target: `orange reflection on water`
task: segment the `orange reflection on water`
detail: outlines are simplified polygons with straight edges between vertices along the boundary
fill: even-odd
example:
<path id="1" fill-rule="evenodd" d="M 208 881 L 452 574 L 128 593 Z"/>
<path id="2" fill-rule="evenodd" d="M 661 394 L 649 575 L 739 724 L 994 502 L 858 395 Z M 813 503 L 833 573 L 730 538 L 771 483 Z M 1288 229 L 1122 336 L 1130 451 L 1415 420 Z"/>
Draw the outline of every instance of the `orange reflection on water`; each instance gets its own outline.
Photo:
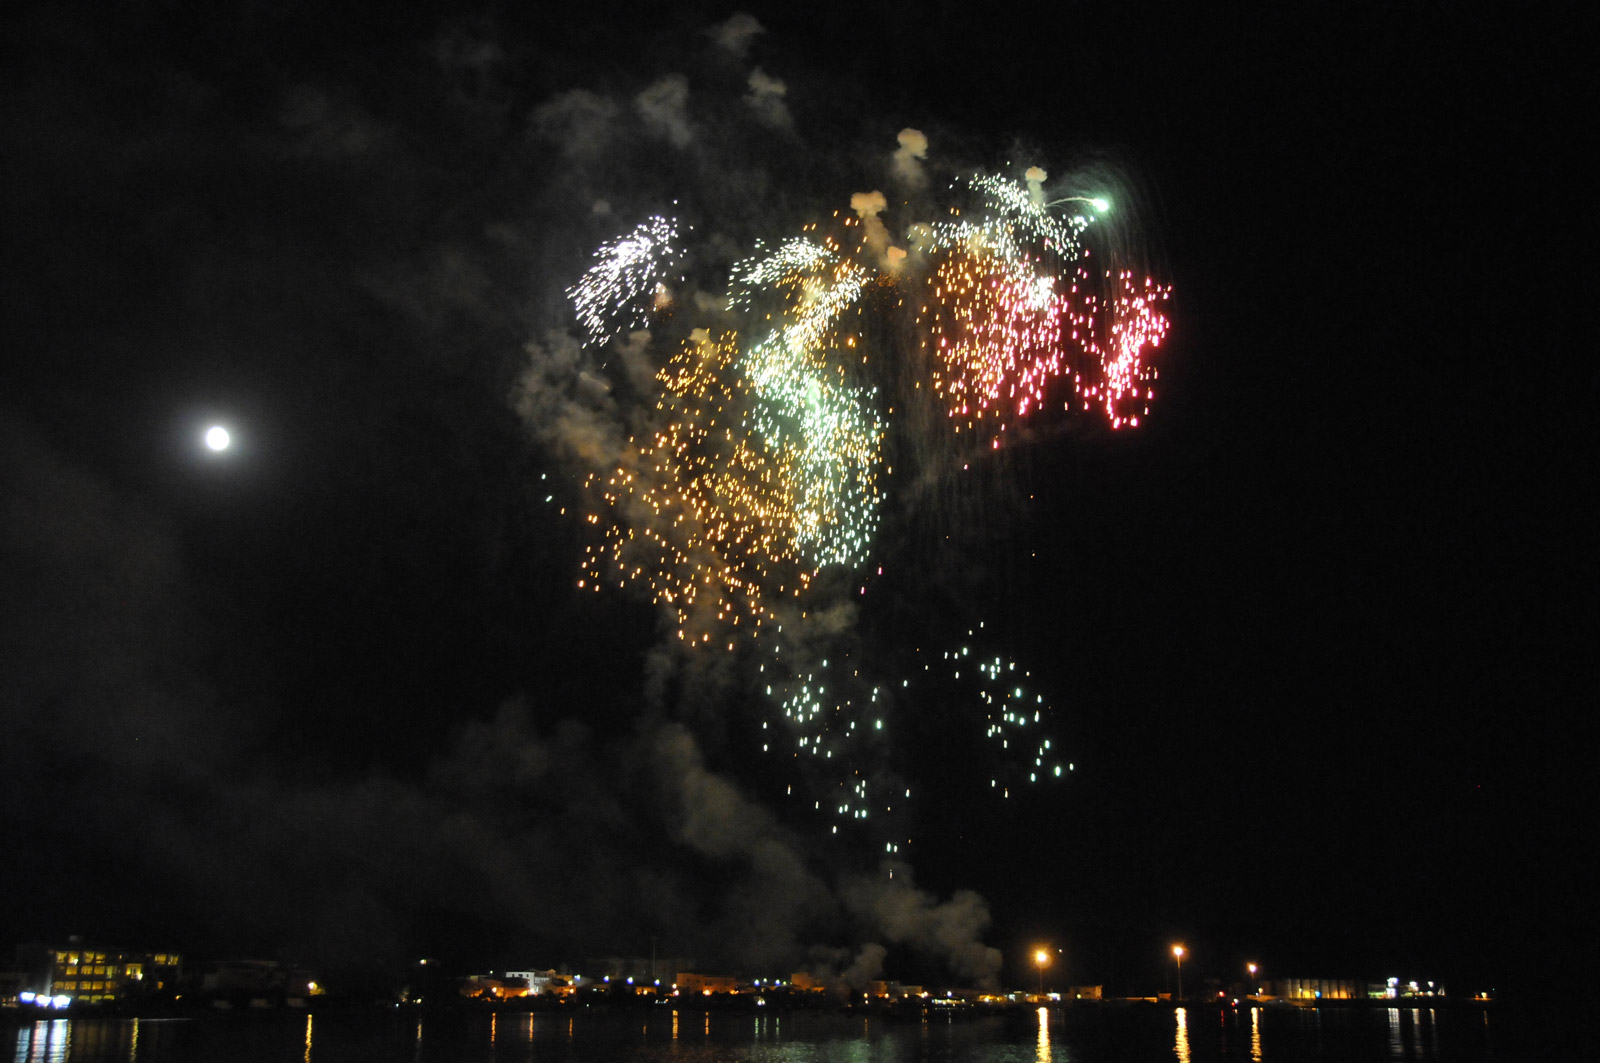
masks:
<path id="1" fill-rule="evenodd" d="M 1049 1025 L 1049 1013 L 1046 1007 L 1040 1006 L 1038 1010 L 1039 1027 L 1037 1043 L 1037 1063 L 1049 1063 L 1052 1059 Z"/>
<path id="2" fill-rule="evenodd" d="M 304 1063 L 311 1063 L 312 1056 L 313 1036 L 313 1015 L 308 1013 L 306 1019 L 304 1046 Z"/>
<path id="3" fill-rule="evenodd" d="M 1187 1019 L 1186 1008 L 1180 1006 L 1176 1011 L 1176 1031 L 1174 1051 L 1178 1063 L 1190 1063 L 1190 1050 L 1187 1026 Z"/>
<path id="4" fill-rule="evenodd" d="M 1251 1060 L 1255 1063 L 1260 1063 L 1262 1058 L 1261 1049 L 1260 1026 L 1260 1008 L 1255 1007 L 1251 1009 L 1252 1032 L 1251 1041 Z"/>

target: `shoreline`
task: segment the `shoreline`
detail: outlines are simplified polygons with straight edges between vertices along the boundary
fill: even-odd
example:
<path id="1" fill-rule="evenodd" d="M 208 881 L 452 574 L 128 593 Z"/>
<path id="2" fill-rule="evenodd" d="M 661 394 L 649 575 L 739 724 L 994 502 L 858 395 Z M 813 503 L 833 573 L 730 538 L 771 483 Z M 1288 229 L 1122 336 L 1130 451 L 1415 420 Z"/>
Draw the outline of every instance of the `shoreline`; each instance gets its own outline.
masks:
<path id="1" fill-rule="evenodd" d="M 492 1016 L 500 1014 L 564 1016 L 613 1014 L 634 1017 L 651 1014 L 691 1013 L 845 1015 L 914 1021 L 932 1016 L 975 1018 L 1035 1013 L 1042 1008 L 1060 1013 L 1136 1010 L 1246 1012 L 1258 1008 L 1271 1011 L 1494 1010 L 1500 1002 L 1493 999 L 1453 997 L 1335 1000 L 1174 1001 L 1140 997 L 1092 1000 L 931 1003 L 926 1001 L 888 1001 L 852 1002 L 747 998 L 663 998 L 658 1001 L 526 1003 L 514 1000 L 488 1003 L 466 1000 L 437 1005 L 325 999 L 313 1004 L 262 1004 L 152 1007 L 84 1006 L 58 1009 L 25 1005 L 0 1008 L 0 1026 L 18 1026 L 45 1021 L 84 1019 L 159 1021 L 239 1020 L 325 1014 L 448 1017 Z"/>

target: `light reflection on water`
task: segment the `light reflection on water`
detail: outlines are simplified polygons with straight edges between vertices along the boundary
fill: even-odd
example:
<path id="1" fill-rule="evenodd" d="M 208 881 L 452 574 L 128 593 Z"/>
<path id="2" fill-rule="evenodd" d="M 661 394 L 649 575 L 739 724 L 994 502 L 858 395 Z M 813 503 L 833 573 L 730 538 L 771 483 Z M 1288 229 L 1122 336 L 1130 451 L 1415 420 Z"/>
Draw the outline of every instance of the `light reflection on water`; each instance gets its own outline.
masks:
<path id="1" fill-rule="evenodd" d="M 64 1063 L 69 1057 L 73 1023 L 67 1019 L 40 1020 L 29 1026 L 21 1027 L 18 1032 L 16 1060 L 20 1063 Z"/>
<path id="2" fill-rule="evenodd" d="M 1389 1032 L 1388 1043 L 1390 1059 L 1427 1063 L 1444 1058 L 1438 1054 L 1437 1035 L 1440 1016 L 1435 1008 L 1388 1008 L 1387 1013 Z M 1489 1012 L 1482 1013 L 1482 1035 L 1486 1059 L 1493 1055 L 1488 1046 Z"/>
<path id="3" fill-rule="evenodd" d="M 1491 1063 L 1495 1056 L 1489 1033 L 1501 1017 L 1478 1012 L 1415 1008 L 1304 1009 L 1287 1007 L 1232 1009 L 1104 1006 L 1060 1009 L 1037 1008 L 1007 1016 L 968 1017 L 933 1011 L 920 1018 L 783 1012 L 642 1010 L 637 1012 L 507 1013 L 503 1029 L 497 1014 L 401 1013 L 260 1013 L 190 1019 L 53 1018 L 18 1023 L 0 1016 L 0 1063 L 394 1063 L 669 1063 L 1245 1063 Z M 16 1045 L 8 1061 L 3 1045 Z"/>

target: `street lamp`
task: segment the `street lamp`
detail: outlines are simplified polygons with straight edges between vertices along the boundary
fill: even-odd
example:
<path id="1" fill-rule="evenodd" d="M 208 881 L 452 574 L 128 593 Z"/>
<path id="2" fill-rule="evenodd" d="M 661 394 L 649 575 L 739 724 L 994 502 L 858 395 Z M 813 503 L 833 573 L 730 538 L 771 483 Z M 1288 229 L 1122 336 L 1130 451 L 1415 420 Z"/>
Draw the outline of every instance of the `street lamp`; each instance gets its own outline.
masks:
<path id="1" fill-rule="evenodd" d="M 1034 958 L 1038 971 L 1038 979 L 1039 995 L 1043 997 L 1042 978 L 1043 970 L 1049 964 L 1050 958 L 1049 952 L 1046 949 L 1040 948 L 1035 951 Z"/>
<path id="2" fill-rule="evenodd" d="M 1251 977 L 1250 990 L 1250 995 L 1259 995 L 1259 988 L 1256 984 L 1256 976 L 1258 969 L 1257 963 L 1252 962 L 1247 964 L 1247 969 Z"/>
<path id="3" fill-rule="evenodd" d="M 1184 947 L 1180 945 L 1173 945 L 1172 950 L 1177 966 L 1177 998 L 1180 1002 L 1183 998 L 1181 975 L 1181 969 L 1182 961 L 1185 951 Z"/>

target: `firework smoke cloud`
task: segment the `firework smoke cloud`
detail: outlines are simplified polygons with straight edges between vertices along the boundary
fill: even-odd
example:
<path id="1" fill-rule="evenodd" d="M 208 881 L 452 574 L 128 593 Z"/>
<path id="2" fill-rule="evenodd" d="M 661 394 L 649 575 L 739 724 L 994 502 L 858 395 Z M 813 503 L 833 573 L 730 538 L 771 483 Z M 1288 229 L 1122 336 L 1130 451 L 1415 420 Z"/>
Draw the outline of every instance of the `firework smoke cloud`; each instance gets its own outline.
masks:
<path id="1" fill-rule="evenodd" d="M 916 528 L 936 525 L 976 479 L 1066 423 L 1131 429 L 1152 410 L 1166 287 L 1136 258 L 1137 204 L 1105 172 L 1055 177 L 1054 160 L 959 158 L 936 115 L 876 114 L 860 93 L 841 103 L 838 74 L 784 60 L 753 16 L 657 33 L 665 47 L 630 49 L 625 71 L 550 61 L 555 48 L 477 18 L 445 19 L 427 41 L 379 39 L 349 71 L 271 62 L 257 15 L 216 9 L 216 56 L 177 55 L 163 5 L 135 6 L 115 29 L 70 9 L 39 23 L 66 71 L 36 62 L 5 110 L 23 197 L 13 215 L 22 296 L 9 302 L 19 334 L 67 336 L 40 362 L 102 375 L 111 348 L 158 390 L 256 388 L 260 424 L 229 455 L 156 484 L 125 439 L 98 465 L 52 435 L 45 412 L 0 406 L 7 600 L 29 603 L 0 622 L 10 674 L 0 778 L 8 845 L 97 854 L 142 872 L 135 936 L 186 923 L 210 926 L 219 949 L 396 964 L 445 940 L 487 942 L 520 964 L 663 949 L 767 977 L 808 968 L 860 984 L 905 962 L 983 984 L 998 976 L 985 900 L 916 866 L 922 773 L 907 735 L 934 719 L 987 764 L 985 801 L 1070 777 L 1051 698 L 981 616 L 904 607 L 943 622 L 916 646 L 885 615 L 889 572 L 918 571 Z M 42 887 L 21 865 L 4 873 L 43 935 L 72 931 L 75 911 L 104 903 L 97 881 Z M 122 30 L 155 50 L 137 72 L 93 65 Z M 37 812 L 66 763 L 100 781 Z M 92 313 L 102 283 L 137 313 Z M 597 666 L 598 644 L 621 629 L 631 649 Z M 347 602 L 350 633 L 322 617 L 326 601 Z M 551 918 L 550 882 L 563 883 L 559 920 Z"/>
<path id="2" fill-rule="evenodd" d="M 889 143 L 819 148 L 790 115 L 797 98 L 786 79 L 752 66 L 743 98 L 670 72 L 638 90 L 633 104 L 644 133 L 687 151 L 682 165 L 644 172 L 595 156 L 580 185 L 637 226 L 599 240 L 593 264 L 568 291 L 572 313 L 533 345 L 518 404 L 539 436 L 568 459 L 577 518 L 590 534 L 576 587 L 591 594 L 650 599 L 660 606 L 668 670 L 715 675 L 728 711 L 748 714 L 753 692 L 768 774 L 783 778 L 794 836 L 832 839 L 827 860 L 877 869 L 796 891 L 811 899 L 837 889 L 838 902 L 868 937 L 939 957 L 964 976 L 990 981 L 998 961 L 980 942 L 988 918 L 980 898 L 966 893 L 942 905 L 915 889 L 902 849 L 912 794 L 892 750 L 903 714 L 964 691 L 952 712 L 972 718 L 993 750 L 995 798 L 1071 771 L 1050 731 L 1051 708 L 1015 660 L 973 649 L 982 618 L 940 656 L 887 649 L 864 632 L 857 603 L 892 549 L 877 539 L 886 507 L 917 507 L 919 491 L 893 492 L 891 483 L 935 481 L 996 451 L 1019 427 L 1096 417 L 1111 428 L 1135 427 L 1150 413 L 1169 290 L 1128 254 L 1137 206 L 1104 172 L 1053 181 L 1039 164 L 993 170 L 940 155 L 923 131 L 906 127 Z M 701 812 L 734 803 L 731 789 L 698 783 L 683 801 L 685 841 L 720 851 L 735 837 L 772 836 L 725 812 L 709 830 Z M 579 86 L 541 115 L 544 135 L 569 136 L 558 113 L 617 116 L 626 112 Z M 739 15 L 709 34 L 728 56 L 747 62 L 760 23 Z M 691 779 L 707 774 L 687 731 L 668 741 Z M 799 883 L 800 857 L 769 848 L 744 854 L 755 866 L 790 867 Z M 836 964 L 858 978 L 881 967 L 881 944 Z M 581 382 L 598 376 L 611 383 L 587 398 Z M 921 467 L 891 469 L 890 447 Z M 610 131 L 621 150 L 633 137 Z M 647 213 L 670 202 L 674 216 Z"/>

